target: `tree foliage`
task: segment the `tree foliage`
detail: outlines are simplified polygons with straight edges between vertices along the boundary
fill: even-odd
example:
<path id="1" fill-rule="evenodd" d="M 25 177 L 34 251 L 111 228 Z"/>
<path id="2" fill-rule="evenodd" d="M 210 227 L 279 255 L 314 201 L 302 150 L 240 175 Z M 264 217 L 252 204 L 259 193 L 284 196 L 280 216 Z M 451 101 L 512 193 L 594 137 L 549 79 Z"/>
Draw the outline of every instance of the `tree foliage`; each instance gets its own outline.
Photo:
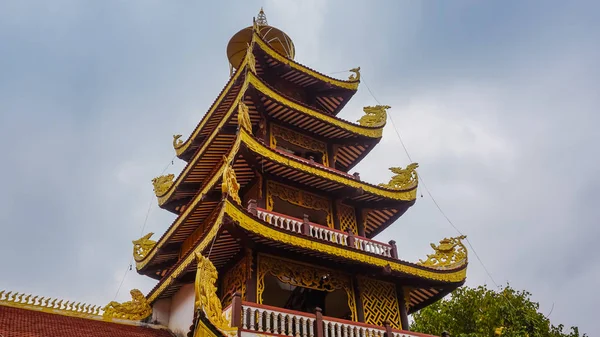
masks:
<path id="1" fill-rule="evenodd" d="M 484 286 L 480 286 L 476 288 L 462 287 L 456 290 L 449 298 L 437 302 L 421 310 L 413 315 L 414 322 L 411 326 L 411 330 L 438 336 L 444 331 L 448 331 L 452 337 L 493 337 L 497 336 L 506 337 L 586 337 L 586 334 L 580 335 L 577 327 L 573 327 L 568 331 L 564 331 L 564 325 L 552 326 L 550 322 L 539 310 L 539 304 L 530 299 L 531 294 L 526 291 L 517 291 L 508 286 L 498 291 L 491 290 Z"/>

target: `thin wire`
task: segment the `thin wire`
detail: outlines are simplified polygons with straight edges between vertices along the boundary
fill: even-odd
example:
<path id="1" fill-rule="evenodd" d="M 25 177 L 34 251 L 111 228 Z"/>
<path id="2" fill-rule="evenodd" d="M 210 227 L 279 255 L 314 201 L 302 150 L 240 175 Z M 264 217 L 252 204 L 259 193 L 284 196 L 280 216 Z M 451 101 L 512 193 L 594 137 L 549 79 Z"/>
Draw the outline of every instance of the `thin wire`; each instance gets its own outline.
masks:
<path id="1" fill-rule="evenodd" d="M 130 259 L 128 266 L 124 274 L 117 290 L 114 297 L 113 302 L 117 297 L 129 271 L 131 271 L 132 267 L 133 259 L 133 255 Z M 152 194 L 148 207 L 143 224 L 141 228 L 140 236 L 142 235 L 144 231 L 147 224 L 147 221 L 153 205 L 155 196 L 153 195 Z M 176 157 L 176 154 L 169 162 L 162 171 L 160 175 L 164 174 L 165 172 L 169 167 L 169 166 L 174 165 L 174 161 Z"/>
<path id="2" fill-rule="evenodd" d="M 446 220 L 460 235 L 464 235 L 462 231 L 454 224 L 442 209 L 428 188 L 423 178 L 422 174 L 418 174 L 418 178 L 420 181 L 426 192 L 429 196 L 438 210 Z M 476 251 L 471 243 L 467 237 L 465 240 L 473 253 L 482 266 L 487 275 L 497 288 L 500 288 Z M 391 114 L 387 114 L 404 150 L 410 162 L 414 162 L 411 157 L 393 120 Z M 375 96 L 370 88 L 367 83 L 364 75 L 361 74 L 361 79 L 364 83 L 367 89 L 375 101 L 380 105 L 382 104 L 379 101 Z"/>

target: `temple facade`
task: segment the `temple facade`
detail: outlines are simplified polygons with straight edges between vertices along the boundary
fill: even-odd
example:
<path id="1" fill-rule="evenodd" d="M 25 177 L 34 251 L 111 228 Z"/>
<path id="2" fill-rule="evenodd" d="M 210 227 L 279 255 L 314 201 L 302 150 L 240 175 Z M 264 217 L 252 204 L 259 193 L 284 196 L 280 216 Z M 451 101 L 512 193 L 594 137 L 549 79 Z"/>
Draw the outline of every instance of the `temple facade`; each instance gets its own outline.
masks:
<path id="1" fill-rule="evenodd" d="M 349 172 L 380 142 L 390 106 L 364 107 L 364 116 L 354 123 L 338 117 L 360 85 L 360 68 L 351 69 L 348 80 L 331 78 L 294 61 L 295 47 L 288 34 L 269 25 L 262 9 L 252 25 L 232 36 L 227 48 L 230 65 L 230 79 L 189 137 L 173 136 L 173 146 L 177 156 L 187 163 L 181 174 L 160 176 L 152 181 L 160 208 L 178 215 L 170 227 L 155 241 L 150 233 L 133 242 L 137 273 L 157 279 L 157 284 L 145 297 L 132 290 L 133 301 L 127 304 L 112 303 L 100 310 L 86 314 L 87 318 L 102 317 L 104 322 L 134 321 L 136 325 L 160 327 L 178 336 L 256 336 L 271 335 L 311 337 L 424 336 L 410 331 L 408 315 L 440 299 L 464 283 L 466 277 L 467 253 L 461 237 L 446 239 L 432 245 L 432 254 L 415 263 L 402 260 L 394 241 L 381 242 L 373 238 L 401 217 L 415 202 L 418 185 L 417 164 L 391 168 L 391 179 L 373 183 L 363 181 L 358 173 Z"/>

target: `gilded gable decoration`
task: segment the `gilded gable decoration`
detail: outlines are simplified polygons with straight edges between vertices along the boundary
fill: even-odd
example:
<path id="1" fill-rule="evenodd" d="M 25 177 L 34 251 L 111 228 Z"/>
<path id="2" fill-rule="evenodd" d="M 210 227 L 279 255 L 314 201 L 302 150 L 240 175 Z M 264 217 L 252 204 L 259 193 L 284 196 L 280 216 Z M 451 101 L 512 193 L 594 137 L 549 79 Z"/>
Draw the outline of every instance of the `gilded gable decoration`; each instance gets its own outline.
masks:
<path id="1" fill-rule="evenodd" d="M 374 127 L 380 127 L 386 125 L 387 114 L 386 110 L 392 107 L 385 105 L 377 105 L 373 107 L 369 106 L 363 108 L 365 115 L 358 120 L 358 121 L 361 126 Z"/>
<path id="2" fill-rule="evenodd" d="M 239 193 L 240 185 L 237 181 L 235 171 L 230 165 L 226 156 L 223 156 L 223 163 L 224 167 L 222 175 L 222 183 L 221 187 L 222 193 L 230 196 L 239 204 L 241 204 L 241 201 L 239 197 Z"/>
<path id="3" fill-rule="evenodd" d="M 103 308 L 104 312 L 103 316 L 107 318 L 115 318 L 131 320 L 141 320 L 146 318 L 152 314 L 152 309 L 148 301 L 141 291 L 137 289 L 132 289 L 130 293 L 132 297 L 132 301 L 120 303 L 112 301 Z"/>
<path id="4" fill-rule="evenodd" d="M 154 233 L 151 232 L 137 240 L 132 241 L 133 245 L 134 245 L 133 250 L 134 259 L 137 261 L 144 259 L 149 251 L 156 245 L 156 241 L 149 239 Z"/>
<path id="5" fill-rule="evenodd" d="M 162 175 L 151 180 L 153 184 L 155 194 L 158 198 L 159 197 L 163 195 L 170 189 L 174 182 L 174 178 L 175 178 L 174 174 L 170 174 L 166 175 Z"/>
<path id="6" fill-rule="evenodd" d="M 249 110 L 246 104 L 241 101 L 241 99 L 238 105 L 238 123 L 239 127 L 244 129 L 245 130 L 250 134 L 252 134 L 252 125 L 251 120 L 249 114 Z"/>
<path id="7" fill-rule="evenodd" d="M 227 307 L 231 303 L 233 295 L 237 292 L 240 292 L 242 300 L 245 300 L 246 296 L 246 281 L 251 277 L 252 267 L 252 251 L 247 249 L 245 256 L 234 266 L 227 272 L 223 278 L 223 287 L 221 303 L 223 307 Z"/>
<path id="8" fill-rule="evenodd" d="M 467 262 L 468 257 L 466 248 L 462 242 L 462 240 L 466 238 L 465 234 L 460 236 L 451 238 L 445 238 L 439 242 L 437 246 L 432 243 L 430 244 L 436 253 L 427 255 L 427 261 L 420 260 L 418 264 L 429 267 L 444 268 L 450 268 L 461 265 Z"/>
<path id="9" fill-rule="evenodd" d="M 395 190 L 402 190 L 414 188 L 418 183 L 418 175 L 416 171 L 418 167 L 418 163 L 410 163 L 404 170 L 400 167 L 393 167 L 389 169 L 395 174 L 387 184 L 379 184 L 379 186 Z"/>
<path id="10" fill-rule="evenodd" d="M 247 56 L 248 60 L 247 64 L 251 72 L 252 71 L 255 75 L 256 73 L 256 61 L 255 57 L 253 53 L 253 43 L 249 43 L 247 49 L 246 54 L 246 58 Z"/>

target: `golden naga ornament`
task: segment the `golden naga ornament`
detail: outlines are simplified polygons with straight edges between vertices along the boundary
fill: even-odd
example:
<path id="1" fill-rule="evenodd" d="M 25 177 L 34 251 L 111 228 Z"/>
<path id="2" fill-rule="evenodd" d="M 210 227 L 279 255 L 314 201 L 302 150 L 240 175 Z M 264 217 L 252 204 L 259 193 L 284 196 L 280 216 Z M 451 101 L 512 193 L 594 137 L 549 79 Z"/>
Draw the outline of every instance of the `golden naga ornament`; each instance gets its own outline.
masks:
<path id="1" fill-rule="evenodd" d="M 176 134 L 178 135 L 173 135 L 173 145 L 174 149 L 178 149 L 183 145 L 183 141 L 180 138 L 183 136 L 180 134 Z"/>
<path id="2" fill-rule="evenodd" d="M 351 74 L 348 79 L 350 81 L 360 81 L 360 67 L 355 68 L 349 70 L 349 71 L 354 73 L 355 74 Z"/>
<path id="3" fill-rule="evenodd" d="M 241 100 L 238 105 L 238 123 L 239 127 L 245 130 L 250 134 L 252 134 L 252 125 L 251 120 L 249 114 L 249 110 L 246 104 L 244 104 Z"/>
<path id="4" fill-rule="evenodd" d="M 163 175 L 152 179 L 152 181 L 154 188 L 155 195 L 158 197 L 164 195 L 171 187 L 173 185 L 175 176 L 173 174 L 169 174 L 167 175 Z"/>
<path id="5" fill-rule="evenodd" d="M 386 110 L 392 107 L 385 105 L 377 105 L 373 107 L 372 106 L 364 107 L 363 110 L 366 114 L 357 121 L 361 126 L 374 127 L 381 127 L 386 124 L 387 114 Z"/>
<path id="6" fill-rule="evenodd" d="M 132 241 L 134 246 L 133 250 L 134 260 L 139 261 L 145 258 L 150 250 L 156 245 L 156 241 L 149 239 L 154 233 L 151 232 L 137 240 Z"/>
<path id="7" fill-rule="evenodd" d="M 467 249 L 461 241 L 467 237 L 464 235 L 452 238 L 445 238 L 439 242 L 437 246 L 432 243 L 430 244 L 436 253 L 427 255 L 427 261 L 418 260 L 420 265 L 430 267 L 438 267 L 447 268 L 461 265 L 467 262 Z"/>
<path id="8" fill-rule="evenodd" d="M 141 320 L 146 318 L 152 314 L 152 309 L 149 302 L 139 289 L 133 289 L 130 293 L 132 297 L 132 301 L 121 303 L 113 301 L 111 302 L 103 308 L 104 312 L 103 317 L 108 318 L 114 318 L 132 320 Z"/>
<path id="9" fill-rule="evenodd" d="M 222 184 L 221 189 L 223 194 L 226 194 L 232 197 L 234 201 L 241 205 L 241 201 L 239 197 L 239 193 L 240 185 L 237 181 L 235 172 L 233 168 L 229 165 L 227 157 L 223 156 L 224 165 L 225 165 L 222 175 Z"/>
<path id="10" fill-rule="evenodd" d="M 384 187 L 389 189 L 398 190 L 403 190 L 413 188 L 417 186 L 418 180 L 418 175 L 416 171 L 418 167 L 418 163 L 410 163 L 404 170 L 400 167 L 393 167 L 389 169 L 395 174 L 387 184 L 379 184 L 380 187 Z"/>
<path id="11" fill-rule="evenodd" d="M 250 43 L 247 48 L 246 55 L 247 59 L 248 57 L 248 61 L 247 63 L 250 70 L 255 74 L 256 74 L 256 61 L 255 57 L 253 53 L 253 45 L 254 44 Z"/>
<path id="12" fill-rule="evenodd" d="M 237 328 L 232 328 L 230 322 L 225 316 L 222 309 L 221 303 L 217 295 L 217 289 L 216 284 L 218 277 L 218 273 L 215 267 L 210 260 L 202 255 L 198 252 L 195 252 L 195 255 L 197 263 L 197 269 L 195 283 L 195 309 L 203 311 L 210 322 L 217 328 L 226 333 L 229 332 L 237 332 Z"/>

